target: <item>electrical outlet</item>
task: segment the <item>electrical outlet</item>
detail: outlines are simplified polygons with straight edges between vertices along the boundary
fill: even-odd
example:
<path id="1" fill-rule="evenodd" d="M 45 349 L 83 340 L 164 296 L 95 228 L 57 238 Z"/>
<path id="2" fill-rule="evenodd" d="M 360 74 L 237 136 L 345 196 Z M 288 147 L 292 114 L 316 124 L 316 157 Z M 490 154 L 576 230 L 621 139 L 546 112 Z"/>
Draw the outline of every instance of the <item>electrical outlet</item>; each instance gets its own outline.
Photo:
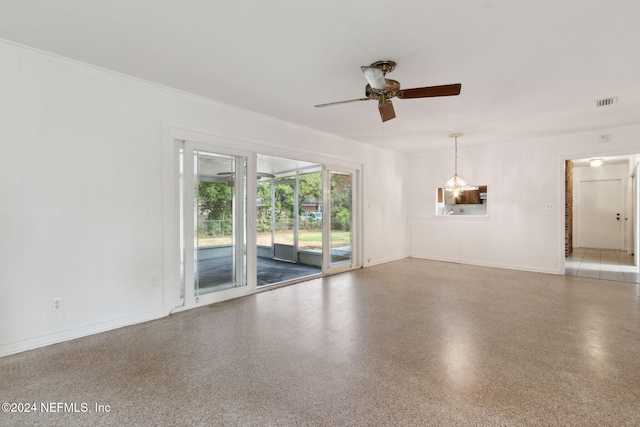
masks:
<path id="1" fill-rule="evenodd" d="M 62 309 L 61 302 L 61 298 L 59 297 L 53 299 L 52 311 L 58 311 Z"/>
<path id="2" fill-rule="evenodd" d="M 554 204 L 552 203 L 547 203 L 545 206 L 546 209 L 554 209 Z"/>

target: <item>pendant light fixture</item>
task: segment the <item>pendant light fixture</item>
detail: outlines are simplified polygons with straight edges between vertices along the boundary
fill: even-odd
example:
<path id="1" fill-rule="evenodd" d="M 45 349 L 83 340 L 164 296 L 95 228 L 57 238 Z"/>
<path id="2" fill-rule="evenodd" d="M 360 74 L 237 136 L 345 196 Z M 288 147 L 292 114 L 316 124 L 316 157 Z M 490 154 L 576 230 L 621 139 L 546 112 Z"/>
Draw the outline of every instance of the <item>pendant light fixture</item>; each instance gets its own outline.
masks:
<path id="1" fill-rule="evenodd" d="M 467 185 L 465 181 L 457 174 L 457 138 L 464 135 L 461 133 L 454 133 L 448 136 L 455 139 L 455 165 L 454 174 L 447 182 L 443 187 L 445 191 L 453 192 L 457 196 L 461 191 L 472 190 L 476 190 L 479 188 L 477 187 Z"/>

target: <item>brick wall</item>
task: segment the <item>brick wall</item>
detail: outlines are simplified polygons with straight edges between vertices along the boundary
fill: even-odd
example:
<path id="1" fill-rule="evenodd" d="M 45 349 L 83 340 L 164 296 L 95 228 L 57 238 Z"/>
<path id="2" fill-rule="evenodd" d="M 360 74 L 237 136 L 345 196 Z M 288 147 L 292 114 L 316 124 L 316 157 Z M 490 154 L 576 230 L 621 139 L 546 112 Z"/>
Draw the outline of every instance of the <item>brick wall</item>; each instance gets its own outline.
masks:
<path id="1" fill-rule="evenodd" d="M 568 160 L 565 163 L 565 256 L 569 256 L 573 250 L 572 236 L 573 222 L 573 165 L 572 161 Z"/>

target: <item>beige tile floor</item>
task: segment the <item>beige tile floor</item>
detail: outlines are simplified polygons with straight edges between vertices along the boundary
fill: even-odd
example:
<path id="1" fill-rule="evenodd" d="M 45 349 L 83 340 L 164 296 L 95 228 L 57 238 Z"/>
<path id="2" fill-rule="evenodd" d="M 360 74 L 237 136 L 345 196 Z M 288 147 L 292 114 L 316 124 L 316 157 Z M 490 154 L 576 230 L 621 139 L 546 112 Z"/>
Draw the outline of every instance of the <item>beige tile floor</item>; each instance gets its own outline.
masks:
<path id="1" fill-rule="evenodd" d="M 567 275 L 633 283 L 640 283 L 640 275 L 639 268 L 635 266 L 633 256 L 624 251 L 588 248 L 576 248 L 570 256 L 565 259 L 565 270 Z"/>
<path id="2" fill-rule="evenodd" d="M 178 426 L 640 426 L 640 285 L 573 276 L 541 274 L 413 259 L 407 259 L 333 276 L 317 279 L 173 315 L 166 318 L 0 358 L 0 402 L 68 403 L 87 404 L 88 412 L 58 412 L 0 413 L 1 426 Z M 109 406 L 109 412 L 96 412 L 96 404 Z"/>

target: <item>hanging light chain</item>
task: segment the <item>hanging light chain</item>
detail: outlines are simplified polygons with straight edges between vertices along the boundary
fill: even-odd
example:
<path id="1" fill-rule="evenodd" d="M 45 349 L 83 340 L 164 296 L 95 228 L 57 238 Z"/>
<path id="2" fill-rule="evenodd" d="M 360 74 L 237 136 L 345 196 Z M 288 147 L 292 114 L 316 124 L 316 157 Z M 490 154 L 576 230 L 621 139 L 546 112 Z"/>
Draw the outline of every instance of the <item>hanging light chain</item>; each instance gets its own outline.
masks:
<path id="1" fill-rule="evenodd" d="M 455 151 L 454 149 L 455 155 L 455 163 L 454 170 L 456 176 L 457 174 L 457 160 L 458 152 L 457 139 L 458 135 L 456 133 L 454 137 L 455 138 L 454 142 L 455 146 Z"/>
<path id="2" fill-rule="evenodd" d="M 455 170 L 454 168 L 455 174 L 456 176 L 457 174 L 457 164 L 458 150 L 457 139 L 458 137 L 464 135 L 461 133 L 452 133 L 454 134 L 450 134 L 449 136 L 454 138 L 454 149 L 455 157 L 454 164 Z"/>

